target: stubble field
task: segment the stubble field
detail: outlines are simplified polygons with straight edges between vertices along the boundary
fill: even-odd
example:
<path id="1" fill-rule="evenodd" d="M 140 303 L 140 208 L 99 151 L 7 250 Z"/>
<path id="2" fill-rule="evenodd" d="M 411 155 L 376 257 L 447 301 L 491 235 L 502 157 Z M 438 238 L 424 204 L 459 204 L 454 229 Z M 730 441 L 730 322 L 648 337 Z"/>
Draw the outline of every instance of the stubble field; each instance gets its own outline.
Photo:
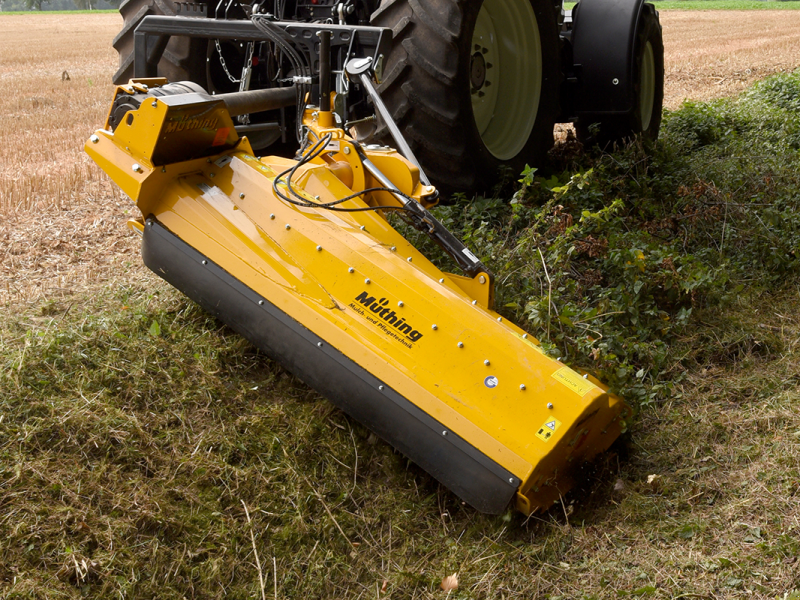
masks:
<path id="1" fill-rule="evenodd" d="M 110 42 L 122 24 L 117 14 L 46 15 L 13 15 L 0 18 L 0 113 L 3 123 L 0 153 L 0 305 L 46 298 L 106 283 L 110 278 L 129 277 L 140 271 L 135 241 L 122 225 L 132 207 L 82 151 L 82 143 L 94 129 L 102 125 L 112 91 L 110 80 L 118 61 Z M 755 80 L 777 73 L 793 70 L 800 62 L 800 11 L 664 11 L 661 15 L 664 30 L 666 74 L 665 107 L 676 110 L 684 100 L 706 100 L 739 93 Z"/>
<path id="2" fill-rule="evenodd" d="M 88 135 L 103 122 L 113 88 L 109 80 L 117 66 L 117 56 L 110 43 L 122 24 L 119 15 L 14 15 L 0 18 L 0 114 L 4 123 L 0 153 L 0 305 L 57 296 L 88 287 L 105 285 L 111 278 L 141 276 L 135 241 L 122 225 L 133 208 L 81 150 Z M 676 110 L 684 100 L 705 100 L 736 94 L 756 80 L 772 74 L 793 70 L 800 62 L 800 11 L 663 11 L 661 16 L 664 32 L 666 74 L 665 107 Z"/>
<path id="3" fill-rule="evenodd" d="M 0 16 L 0 350 L 0 523 L 0 598 L 108 597 L 573 598 L 797 598 L 800 533 L 797 391 L 799 331 L 795 297 L 742 311 L 742 331 L 759 333 L 717 343 L 737 357 L 687 372 L 678 394 L 640 413 L 631 439 L 629 456 L 612 454 L 587 497 L 528 520 L 512 514 L 490 519 L 460 505 L 455 497 L 225 329 L 221 329 L 140 265 L 138 239 L 124 224 L 137 210 L 82 153 L 83 142 L 105 119 L 117 58 L 110 44 L 121 23 L 117 14 Z M 666 11 L 661 14 L 666 48 L 666 106 L 676 110 L 685 99 L 702 101 L 738 93 L 760 78 L 800 66 L 800 11 Z M 770 335 L 785 349 L 780 356 L 751 359 L 749 352 Z M 440 579 L 458 571 L 461 587 L 449 595 L 437 588 Z M 717 331 L 703 337 L 710 346 Z"/>

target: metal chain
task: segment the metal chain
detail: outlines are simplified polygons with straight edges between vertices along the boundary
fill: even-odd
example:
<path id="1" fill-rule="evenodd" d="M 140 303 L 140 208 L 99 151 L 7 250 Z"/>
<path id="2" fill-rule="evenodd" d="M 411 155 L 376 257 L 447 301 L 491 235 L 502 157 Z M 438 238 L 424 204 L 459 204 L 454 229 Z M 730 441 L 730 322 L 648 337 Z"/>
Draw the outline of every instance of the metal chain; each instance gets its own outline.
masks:
<path id="1" fill-rule="evenodd" d="M 227 76 L 232 83 L 240 83 L 240 79 L 237 79 L 232 76 L 227 67 L 225 60 L 223 56 L 222 51 L 218 38 L 215 42 L 217 52 L 219 56 L 219 60 L 222 67 Z"/>
<path id="2" fill-rule="evenodd" d="M 254 49 L 255 45 L 254 42 L 248 42 L 247 52 L 240 81 L 240 86 L 239 91 L 247 91 L 249 88 L 253 62 Z"/>
<path id="3" fill-rule="evenodd" d="M 254 49 L 255 45 L 254 42 L 248 42 L 247 53 L 242 72 L 239 89 L 240 92 L 249 90 L 252 72 Z M 250 124 L 250 114 L 237 116 L 238 122 L 245 125 Z"/>

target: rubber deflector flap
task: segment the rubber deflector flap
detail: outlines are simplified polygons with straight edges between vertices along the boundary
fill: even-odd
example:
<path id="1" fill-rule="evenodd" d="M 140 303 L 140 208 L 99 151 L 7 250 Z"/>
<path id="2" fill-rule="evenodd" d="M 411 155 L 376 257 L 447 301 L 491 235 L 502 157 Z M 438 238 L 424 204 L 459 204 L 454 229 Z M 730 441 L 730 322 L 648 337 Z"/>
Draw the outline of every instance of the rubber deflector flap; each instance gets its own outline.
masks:
<path id="1" fill-rule="evenodd" d="M 499 514 L 507 508 L 520 482 L 515 476 L 447 428 L 336 349 L 336 340 L 324 340 L 228 273 L 150 217 L 146 221 L 142 249 L 144 262 L 154 272 L 253 343 L 269 356 L 415 462 L 469 504 L 481 512 Z"/>

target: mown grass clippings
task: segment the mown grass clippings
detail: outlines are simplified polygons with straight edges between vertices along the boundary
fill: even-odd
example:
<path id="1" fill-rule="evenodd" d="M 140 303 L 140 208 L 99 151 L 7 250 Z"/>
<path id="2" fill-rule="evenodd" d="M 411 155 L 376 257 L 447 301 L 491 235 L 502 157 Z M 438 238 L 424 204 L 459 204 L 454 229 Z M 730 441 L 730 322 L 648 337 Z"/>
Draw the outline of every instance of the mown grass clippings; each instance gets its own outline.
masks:
<path id="1" fill-rule="evenodd" d="M 0 323 L 0 508 L 0 593 L 5 597 L 259 597 L 277 590 L 279 598 L 338 597 L 440 598 L 442 579 L 457 572 L 459 586 L 449 597 L 601 598 L 620 595 L 773 598 L 796 587 L 800 479 L 797 338 L 797 292 L 788 290 L 776 296 L 757 295 L 735 308 L 738 329 L 771 332 L 782 351 L 764 355 L 742 352 L 736 362 L 690 369 L 673 398 L 644 410 L 626 440 L 584 471 L 581 485 L 552 511 L 529 519 L 511 512 L 497 518 L 477 514 L 421 471 L 176 292 L 156 280 L 143 287 L 120 287 L 70 305 L 50 302 Z M 675 343 L 676 353 L 694 347 L 694 338 Z M 714 328 L 730 327 L 722 317 Z"/>

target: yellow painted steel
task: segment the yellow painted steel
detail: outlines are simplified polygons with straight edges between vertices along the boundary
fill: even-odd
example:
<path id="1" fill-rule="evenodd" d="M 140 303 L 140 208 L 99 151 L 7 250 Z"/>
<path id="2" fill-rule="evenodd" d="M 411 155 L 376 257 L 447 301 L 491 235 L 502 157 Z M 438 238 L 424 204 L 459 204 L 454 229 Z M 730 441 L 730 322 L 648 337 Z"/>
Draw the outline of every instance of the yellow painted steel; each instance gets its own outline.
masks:
<path id="1" fill-rule="evenodd" d="M 86 144 L 86 151 L 138 205 L 145 216 L 151 215 L 181 239 L 309 329 L 520 479 L 515 506 L 525 514 L 548 507 L 569 489 L 571 465 L 605 450 L 622 431 L 628 408 L 591 375 L 578 373 L 543 354 L 536 339 L 492 310 L 492 282 L 484 275 L 469 278 L 440 271 L 392 227 L 379 211 L 343 213 L 292 205 L 275 196 L 272 185 L 277 174 L 296 164 L 294 160 L 272 156 L 256 159 L 246 138 L 219 155 L 155 166 L 152 161 L 168 109 L 156 98 L 135 111 L 131 122 L 111 133 L 108 125 Z M 329 150 L 309 164 L 300 166 L 291 184 L 311 202 L 331 202 L 377 184 L 365 170 L 354 143 L 340 128 L 322 127 L 309 110 L 305 119 L 312 141 L 332 134 Z M 393 150 L 366 150 L 367 157 L 405 193 L 431 206 L 434 190 L 420 183 L 418 170 Z M 384 191 L 344 202 L 343 207 L 396 204 L 400 201 Z"/>

